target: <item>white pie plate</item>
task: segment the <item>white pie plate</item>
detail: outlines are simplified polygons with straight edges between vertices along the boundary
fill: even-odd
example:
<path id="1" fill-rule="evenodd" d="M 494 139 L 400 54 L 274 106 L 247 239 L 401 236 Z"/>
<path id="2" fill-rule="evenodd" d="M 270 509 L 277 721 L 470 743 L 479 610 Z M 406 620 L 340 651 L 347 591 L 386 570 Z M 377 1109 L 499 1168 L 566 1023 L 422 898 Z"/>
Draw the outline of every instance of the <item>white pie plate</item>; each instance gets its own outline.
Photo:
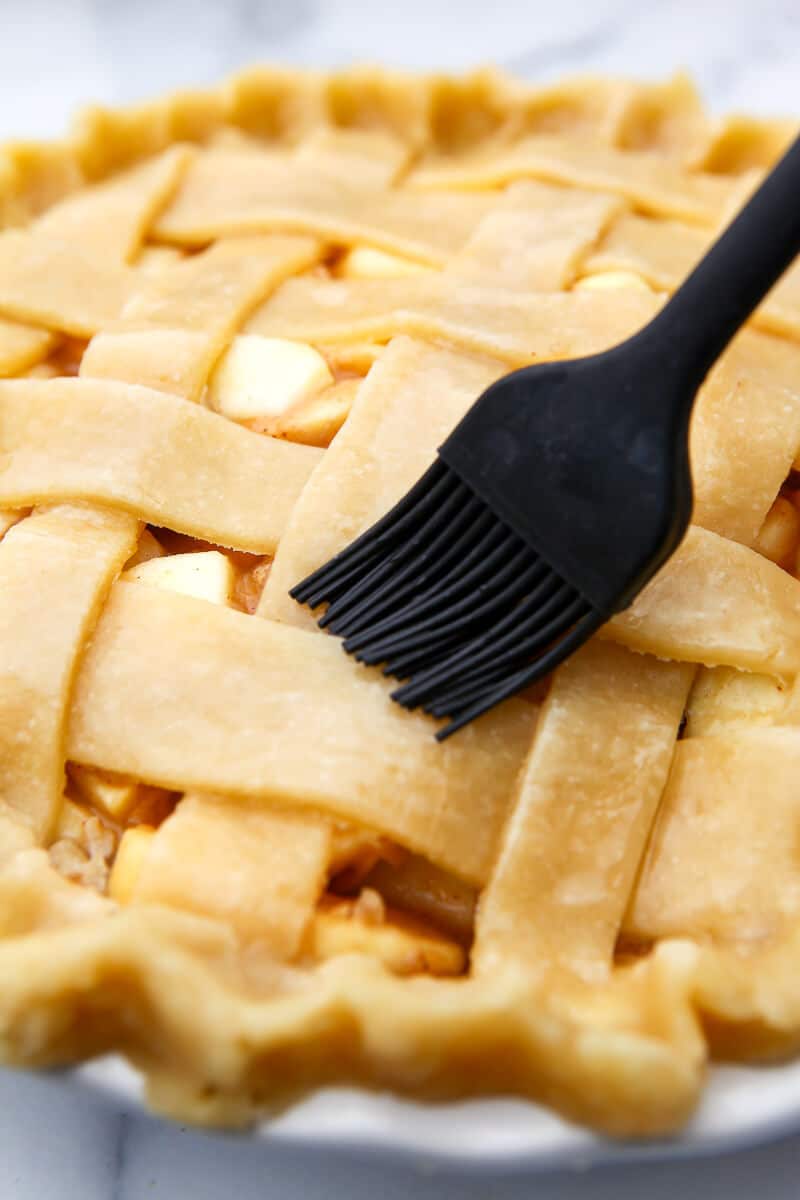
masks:
<path id="1" fill-rule="evenodd" d="M 255 1135 L 273 1141 L 331 1153 L 333 1149 L 410 1161 L 503 1172 L 681 1158 L 752 1146 L 800 1130 L 800 1060 L 788 1064 L 761 1068 L 723 1066 L 712 1068 L 702 1102 L 692 1121 L 679 1137 L 667 1140 L 623 1143 L 602 1140 L 529 1102 L 510 1099 L 475 1100 L 437 1105 L 414 1103 L 386 1094 L 341 1088 L 320 1090 L 257 1128 Z M 140 1076 L 121 1059 L 110 1055 L 67 1072 L 81 1086 L 105 1093 L 122 1108 L 134 1110 L 143 1108 Z"/>

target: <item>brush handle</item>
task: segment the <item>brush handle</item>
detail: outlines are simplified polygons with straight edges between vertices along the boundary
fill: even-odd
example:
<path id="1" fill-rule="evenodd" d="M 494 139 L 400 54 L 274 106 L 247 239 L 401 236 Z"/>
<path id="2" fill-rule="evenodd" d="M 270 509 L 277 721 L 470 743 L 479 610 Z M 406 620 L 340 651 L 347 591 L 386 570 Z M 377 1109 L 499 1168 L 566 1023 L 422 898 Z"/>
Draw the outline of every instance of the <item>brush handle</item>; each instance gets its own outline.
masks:
<path id="1" fill-rule="evenodd" d="M 800 251 L 800 140 L 799 136 L 768 176 L 648 328 L 655 340 L 649 344 L 659 355 L 660 366 L 676 371 L 685 386 L 681 389 L 688 416 L 695 393 L 706 374 L 739 329 Z"/>

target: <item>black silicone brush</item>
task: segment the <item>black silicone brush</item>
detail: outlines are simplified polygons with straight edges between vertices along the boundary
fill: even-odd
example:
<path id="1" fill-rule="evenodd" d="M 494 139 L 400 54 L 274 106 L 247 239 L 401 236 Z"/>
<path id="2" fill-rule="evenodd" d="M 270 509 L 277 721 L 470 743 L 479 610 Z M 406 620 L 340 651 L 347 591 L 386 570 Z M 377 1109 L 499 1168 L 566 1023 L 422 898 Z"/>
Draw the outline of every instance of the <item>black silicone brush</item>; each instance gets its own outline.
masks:
<path id="1" fill-rule="evenodd" d="M 450 720 L 435 735 L 442 740 L 491 707 L 545 675 L 585 642 L 612 614 L 626 607 L 680 543 L 691 516 L 692 494 L 688 457 L 689 419 L 697 389 L 727 344 L 800 250 L 800 137 L 672 298 L 646 327 L 616 348 L 590 357 L 534 366 L 511 373 L 488 388 L 440 448 L 437 460 L 401 502 L 350 546 L 295 587 L 291 596 L 310 606 L 329 605 L 318 623 L 344 638 L 345 650 L 405 681 L 392 695 L 400 703 Z"/>

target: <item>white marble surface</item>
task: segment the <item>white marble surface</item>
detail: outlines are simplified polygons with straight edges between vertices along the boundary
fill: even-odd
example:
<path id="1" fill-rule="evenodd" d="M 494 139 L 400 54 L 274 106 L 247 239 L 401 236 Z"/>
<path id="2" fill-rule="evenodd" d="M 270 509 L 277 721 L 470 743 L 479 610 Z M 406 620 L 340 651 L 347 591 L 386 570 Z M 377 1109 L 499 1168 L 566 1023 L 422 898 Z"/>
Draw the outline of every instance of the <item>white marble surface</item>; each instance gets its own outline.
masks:
<path id="1" fill-rule="evenodd" d="M 58 133 L 76 106 L 91 101 L 124 102 L 176 85 L 209 82 L 245 63 L 263 60 L 331 66 L 366 60 L 415 67 L 462 68 L 491 61 L 534 79 L 587 70 L 629 72 L 656 77 L 684 65 L 694 73 L 713 108 L 792 113 L 800 109 L 800 0 L 492 0 L 169 0 L 0 0 L 0 136 Z M 672 1200 L 698 1200 L 715 1190 L 730 1200 L 797 1200 L 800 1137 L 735 1155 L 655 1167 L 640 1165 L 548 1174 L 538 1179 L 456 1174 L 417 1164 L 395 1164 L 238 1138 L 203 1135 L 119 1111 L 113 1104 L 55 1080 L 0 1072 L 0 1200 L 220 1200 L 224 1197 L 320 1200 L 393 1200 L 405 1197 L 469 1200 L 537 1196 L 538 1200 Z"/>
<path id="2" fill-rule="evenodd" d="M 93 100 L 122 103 L 169 87 L 209 82 L 245 63 L 266 60 L 326 66 L 361 61 L 382 61 L 399 66 L 461 68 L 492 61 L 526 76 L 545 79 L 567 72 L 594 70 L 660 76 L 681 65 L 691 70 L 714 107 L 792 113 L 800 107 L 797 81 L 800 50 L 800 9 L 796 0 L 492 0 L 213 0 L 0 0 L 0 135 L 57 132 L 77 105 Z"/>

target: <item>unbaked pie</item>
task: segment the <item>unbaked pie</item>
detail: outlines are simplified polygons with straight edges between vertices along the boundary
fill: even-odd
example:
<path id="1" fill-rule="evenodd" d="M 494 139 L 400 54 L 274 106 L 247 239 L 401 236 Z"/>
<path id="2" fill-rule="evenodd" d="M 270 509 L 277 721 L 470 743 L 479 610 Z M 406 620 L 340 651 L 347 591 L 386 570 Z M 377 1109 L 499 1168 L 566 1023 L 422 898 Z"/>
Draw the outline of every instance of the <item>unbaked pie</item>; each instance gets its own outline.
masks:
<path id="1" fill-rule="evenodd" d="M 787 274 L 708 378 L 693 419 L 694 524 L 679 551 L 641 596 L 540 689 L 503 705 L 440 747 L 429 719 L 394 706 L 381 672 L 356 665 L 287 594 L 290 586 L 350 541 L 407 490 L 476 395 L 510 367 L 609 347 L 648 320 L 795 133 L 793 123 L 709 118 L 685 77 L 654 86 L 590 78 L 538 89 L 485 72 L 460 80 L 358 70 L 328 76 L 257 69 L 220 87 L 121 112 L 90 110 L 61 145 L 9 145 L 0 152 L 0 834 L 0 1024 L 5 1062 L 49 1065 L 119 1050 L 144 1073 L 151 1105 L 182 1120 L 236 1124 L 323 1082 L 360 1082 L 430 1099 L 501 1092 L 530 1096 L 613 1135 L 675 1130 L 695 1106 L 710 1057 L 752 1059 L 790 1053 L 800 1042 L 800 581 L 800 267 Z"/>

